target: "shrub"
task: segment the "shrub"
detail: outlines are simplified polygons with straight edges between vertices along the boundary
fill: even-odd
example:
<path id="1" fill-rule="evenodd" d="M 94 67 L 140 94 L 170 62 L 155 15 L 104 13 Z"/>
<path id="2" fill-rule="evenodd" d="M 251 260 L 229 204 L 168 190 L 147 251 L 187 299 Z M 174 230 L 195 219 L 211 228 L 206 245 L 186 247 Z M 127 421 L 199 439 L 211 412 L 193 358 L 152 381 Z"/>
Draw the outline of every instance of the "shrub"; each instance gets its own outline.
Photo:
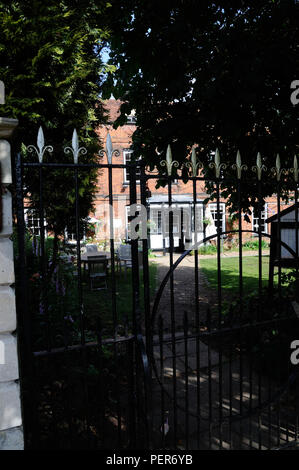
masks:
<path id="1" fill-rule="evenodd" d="M 257 239 L 250 239 L 243 243 L 243 248 L 246 248 L 250 250 L 258 250 L 259 248 L 259 240 Z M 269 247 L 269 243 L 264 240 L 261 240 L 261 247 L 264 248 L 264 249 Z"/>
<path id="2" fill-rule="evenodd" d="M 205 245 L 207 246 L 203 246 L 198 249 L 198 253 L 202 255 L 213 254 L 217 253 L 217 247 L 213 245 Z"/>

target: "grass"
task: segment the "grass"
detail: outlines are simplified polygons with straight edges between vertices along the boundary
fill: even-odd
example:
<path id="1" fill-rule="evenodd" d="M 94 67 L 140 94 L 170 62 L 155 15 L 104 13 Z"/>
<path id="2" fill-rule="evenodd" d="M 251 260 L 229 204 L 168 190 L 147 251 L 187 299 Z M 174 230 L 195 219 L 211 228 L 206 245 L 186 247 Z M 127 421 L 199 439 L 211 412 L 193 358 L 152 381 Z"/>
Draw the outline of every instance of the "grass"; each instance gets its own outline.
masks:
<path id="1" fill-rule="evenodd" d="M 239 291 L 239 257 L 233 257 L 229 258 L 221 258 L 221 284 L 223 291 L 229 294 L 237 294 Z M 258 256 L 243 256 L 243 289 L 246 294 L 258 289 L 259 270 L 258 267 Z M 216 289 L 218 285 L 218 279 L 217 258 L 200 259 L 200 266 L 208 281 L 210 286 L 214 289 Z M 266 287 L 268 283 L 269 273 L 269 256 L 262 256 L 262 283 L 263 287 Z"/>
<path id="2" fill-rule="evenodd" d="M 112 293 L 111 277 L 109 277 L 108 286 L 108 290 L 91 291 L 88 282 L 83 283 L 83 302 L 88 320 L 86 325 L 92 330 L 96 327 L 95 323 L 99 317 L 101 324 L 105 330 L 109 330 L 113 325 L 113 316 Z M 131 270 L 129 268 L 126 276 L 124 270 L 120 273 L 116 273 L 116 301 L 117 323 L 123 325 L 132 322 L 132 303 L 133 299 Z M 149 263 L 149 273 L 150 295 L 154 294 L 156 283 L 157 265 L 153 263 Z M 140 304 L 142 312 L 144 306 L 143 291 L 144 287 L 143 278 L 143 270 L 140 268 Z"/>

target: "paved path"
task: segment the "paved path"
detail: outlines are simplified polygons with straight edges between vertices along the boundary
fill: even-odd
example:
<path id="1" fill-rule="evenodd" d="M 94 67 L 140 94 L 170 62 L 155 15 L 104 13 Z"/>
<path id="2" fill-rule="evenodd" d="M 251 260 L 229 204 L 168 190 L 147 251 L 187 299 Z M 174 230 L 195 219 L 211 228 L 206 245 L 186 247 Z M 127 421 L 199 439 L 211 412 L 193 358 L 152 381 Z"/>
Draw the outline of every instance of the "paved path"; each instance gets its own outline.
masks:
<path id="1" fill-rule="evenodd" d="M 175 311 L 174 313 L 176 326 L 176 330 L 181 330 L 183 325 L 184 313 L 187 312 L 189 325 L 195 325 L 196 320 L 195 315 L 195 279 L 194 256 L 188 255 L 182 261 L 178 267 L 174 270 L 174 295 Z M 204 325 L 206 322 L 206 315 L 208 304 L 216 301 L 215 293 L 208 286 L 207 282 L 203 273 L 199 269 L 198 276 L 198 293 L 199 319 Z M 162 295 L 157 313 L 156 321 L 158 316 L 162 316 L 165 330 L 170 332 L 171 326 L 171 319 L 170 300 L 171 296 L 170 287 L 170 281 L 168 281 Z M 156 257 L 152 260 L 158 265 L 157 280 L 157 290 L 160 286 L 169 269 L 169 256 Z M 174 262 L 178 259 L 179 255 L 174 253 Z"/>
<path id="2" fill-rule="evenodd" d="M 294 416 L 279 417 L 276 404 L 266 407 L 261 413 L 257 412 L 250 418 L 239 419 L 241 405 L 243 415 L 258 406 L 259 402 L 267 402 L 277 390 L 277 384 L 272 383 L 268 378 L 260 377 L 254 370 L 245 353 L 241 361 L 236 351 L 220 353 L 201 341 L 191 336 L 185 339 L 182 333 L 184 313 L 188 315 L 190 333 L 195 323 L 195 291 L 194 256 L 186 256 L 174 272 L 174 291 L 175 347 L 171 341 L 170 282 L 166 285 L 160 303 L 154 328 L 154 353 L 157 375 L 164 383 L 164 409 L 167 413 L 170 429 L 164 441 L 165 448 L 181 447 L 183 449 L 217 449 L 221 446 L 225 449 L 247 449 L 252 447 L 258 449 L 274 448 L 278 441 L 282 444 L 294 439 Z M 207 306 L 217 303 L 216 293 L 210 289 L 203 274 L 199 269 L 198 288 L 199 321 L 204 330 L 206 323 Z M 161 386 L 153 373 L 154 385 L 153 392 L 153 411 L 156 445 L 161 447 L 161 401 L 162 395 Z M 152 259 L 158 265 L 157 282 L 158 289 L 169 268 L 169 257 L 165 256 Z M 158 342 L 158 315 L 163 318 L 163 345 Z M 177 438 L 174 446 L 174 408 L 177 408 Z M 248 252 L 248 256 L 256 256 L 257 252 Z M 180 256 L 174 253 L 174 262 Z M 174 392 L 174 376 L 176 381 L 176 391 Z M 239 253 L 231 253 L 233 257 Z"/>

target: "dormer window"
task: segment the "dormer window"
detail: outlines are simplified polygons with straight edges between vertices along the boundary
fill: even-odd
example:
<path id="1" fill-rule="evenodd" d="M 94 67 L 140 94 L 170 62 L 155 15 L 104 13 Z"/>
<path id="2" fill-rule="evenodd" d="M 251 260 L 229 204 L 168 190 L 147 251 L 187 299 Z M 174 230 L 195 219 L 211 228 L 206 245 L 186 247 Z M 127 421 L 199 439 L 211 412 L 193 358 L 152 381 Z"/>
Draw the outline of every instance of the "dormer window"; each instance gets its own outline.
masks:
<path id="1" fill-rule="evenodd" d="M 136 118 L 135 115 L 130 114 L 132 115 L 127 116 L 127 124 L 134 124 L 135 126 L 136 122 Z"/>

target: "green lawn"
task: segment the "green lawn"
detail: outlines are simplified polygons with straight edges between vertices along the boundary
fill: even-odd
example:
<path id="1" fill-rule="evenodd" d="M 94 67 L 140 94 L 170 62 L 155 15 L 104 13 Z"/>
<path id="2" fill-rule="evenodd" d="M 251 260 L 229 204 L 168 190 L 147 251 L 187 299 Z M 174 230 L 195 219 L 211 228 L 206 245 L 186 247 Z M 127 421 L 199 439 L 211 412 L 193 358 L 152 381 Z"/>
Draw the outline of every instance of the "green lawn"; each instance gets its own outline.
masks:
<path id="1" fill-rule="evenodd" d="M 239 257 L 228 257 L 226 258 L 221 258 L 221 284 L 223 291 L 229 294 L 237 294 L 239 290 Z M 258 288 L 259 271 L 258 264 L 258 256 L 243 256 L 243 286 L 245 294 L 249 294 Z M 200 258 L 200 267 L 205 275 L 211 287 L 216 289 L 218 285 L 218 281 L 217 276 L 218 272 L 217 267 L 217 257 L 208 259 Z M 269 271 L 269 256 L 262 256 L 262 281 L 263 287 L 266 287 L 268 283 Z"/>
<path id="2" fill-rule="evenodd" d="M 111 329 L 113 322 L 112 293 L 111 278 L 109 275 L 108 290 L 92 291 L 90 290 L 88 282 L 84 283 L 83 288 L 83 302 L 85 311 L 87 318 L 87 325 L 92 331 L 95 327 L 95 321 L 100 318 L 103 329 Z M 127 322 L 132 323 L 132 278 L 131 269 L 128 269 L 126 276 L 123 269 L 121 274 L 116 272 L 116 300 L 117 322 L 122 325 Z M 156 282 L 157 265 L 154 263 L 149 263 L 150 292 L 151 296 L 155 292 Z M 143 269 L 140 269 L 140 301 L 142 311 L 143 309 L 143 291 L 144 287 L 143 280 Z"/>

